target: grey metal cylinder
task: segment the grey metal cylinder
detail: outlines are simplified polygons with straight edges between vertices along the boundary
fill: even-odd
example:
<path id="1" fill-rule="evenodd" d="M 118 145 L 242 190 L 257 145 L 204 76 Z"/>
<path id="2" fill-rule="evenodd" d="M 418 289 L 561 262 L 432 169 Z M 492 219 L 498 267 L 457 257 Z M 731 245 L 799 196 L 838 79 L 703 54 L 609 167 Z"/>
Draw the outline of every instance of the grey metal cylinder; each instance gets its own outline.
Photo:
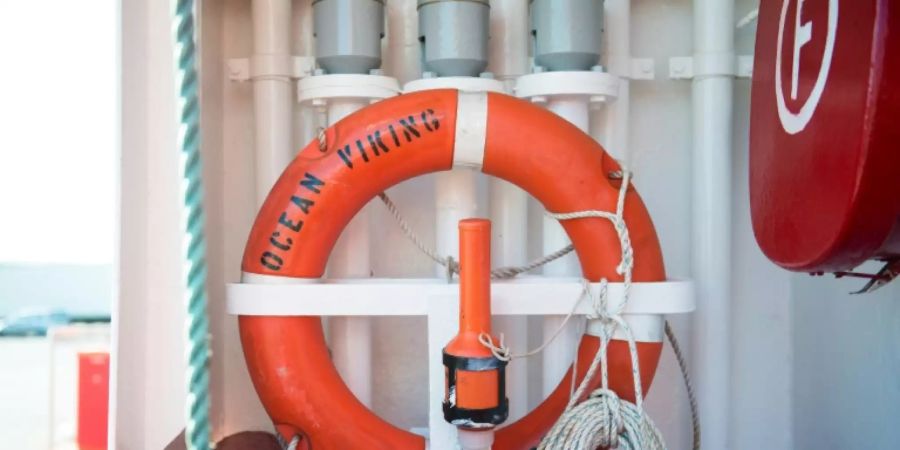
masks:
<path id="1" fill-rule="evenodd" d="M 439 76 L 478 76 L 487 67 L 490 11 L 489 0 L 418 0 L 419 36 L 422 45 L 424 69 Z"/>
<path id="2" fill-rule="evenodd" d="M 384 35 L 384 0 L 313 0 L 315 49 L 317 64 L 328 73 L 366 73 L 381 66 L 381 39 Z"/>
<path id="3" fill-rule="evenodd" d="M 534 55 L 535 65 L 540 66 L 550 71 L 579 70 L 589 70 L 599 62 L 601 53 L 604 0 L 531 0 L 532 33 L 534 37 Z"/>

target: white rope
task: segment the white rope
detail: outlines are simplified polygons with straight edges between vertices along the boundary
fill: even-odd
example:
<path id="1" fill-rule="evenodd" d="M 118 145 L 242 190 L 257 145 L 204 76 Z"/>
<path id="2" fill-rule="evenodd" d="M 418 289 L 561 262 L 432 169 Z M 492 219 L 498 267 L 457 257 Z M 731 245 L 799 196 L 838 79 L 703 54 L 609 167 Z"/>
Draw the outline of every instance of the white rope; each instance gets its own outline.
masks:
<path id="1" fill-rule="evenodd" d="M 623 217 L 625 197 L 630 183 L 630 173 L 624 170 L 615 213 L 593 210 L 548 214 L 558 220 L 571 220 L 589 218 L 603 218 L 611 222 L 617 234 L 621 249 L 621 260 L 616 272 L 623 277 L 623 301 L 610 312 L 608 300 L 608 281 L 604 278 L 600 280 L 600 288 L 596 295 L 591 292 L 589 283 L 585 280 L 584 287 L 592 296 L 594 312 L 588 319 L 599 320 L 603 324 L 600 339 L 600 346 L 583 379 L 571 397 L 566 409 L 539 446 L 539 450 L 593 450 L 597 448 L 622 448 L 628 450 L 660 450 L 666 448 L 660 433 L 643 409 L 643 395 L 636 342 L 630 327 L 621 315 L 628 302 L 632 280 L 633 252 L 627 227 Z M 609 387 L 607 351 L 615 330 L 621 327 L 627 338 L 631 360 L 633 384 L 635 389 L 635 404 L 621 400 Z M 598 369 L 601 375 L 601 387 L 593 391 L 586 400 L 579 402 L 586 392 Z"/>
<path id="2" fill-rule="evenodd" d="M 689 401 L 692 424 L 693 450 L 700 450 L 701 446 L 701 428 L 697 403 L 692 381 L 690 377 L 686 361 L 683 354 L 679 343 L 669 322 L 665 321 L 665 333 L 671 345 L 684 381 Z"/>
<path id="3" fill-rule="evenodd" d="M 666 448 L 659 431 L 644 413 L 633 404 L 622 400 L 610 389 L 597 389 L 584 401 L 566 411 L 539 445 L 538 450 L 588 450 L 613 448 L 625 450 L 661 450 Z"/>
<path id="4" fill-rule="evenodd" d="M 570 320 L 573 317 L 578 305 L 586 292 L 590 291 L 582 291 L 582 295 L 574 302 L 572 308 L 561 323 L 549 338 L 538 347 L 532 350 L 519 354 L 513 354 L 508 346 L 505 345 L 505 339 L 502 333 L 499 336 L 499 343 L 495 344 L 491 336 L 487 333 L 481 332 L 478 337 L 480 343 L 491 351 L 494 357 L 502 361 L 508 362 L 514 359 L 530 357 L 540 353 L 557 338 Z"/>
<path id="5" fill-rule="evenodd" d="M 615 212 L 592 210 L 563 213 L 548 213 L 548 216 L 561 220 L 571 220 L 589 218 L 603 218 L 611 222 L 618 236 L 622 254 L 617 273 L 623 276 L 623 288 L 624 300 L 613 311 L 609 310 L 607 278 L 601 279 L 599 289 L 596 295 L 592 292 L 589 280 L 582 280 L 583 290 L 575 305 L 586 295 L 591 297 L 594 311 L 587 319 L 603 322 L 600 347 L 580 384 L 571 394 L 568 405 L 560 418 L 540 444 L 539 450 L 593 450 L 597 448 L 617 448 L 621 445 L 626 449 L 656 450 L 666 448 L 661 435 L 642 408 L 643 396 L 636 342 L 630 328 L 621 315 L 629 299 L 633 265 L 633 252 L 627 227 L 623 218 L 625 196 L 630 182 L 630 172 L 624 171 Z M 622 328 L 627 337 L 631 360 L 633 381 L 635 389 L 635 404 L 623 401 L 609 388 L 607 354 L 608 346 L 617 327 Z M 495 344 L 486 332 L 479 335 L 480 343 L 491 350 L 496 358 L 507 361 L 513 358 L 531 356 L 543 350 L 555 339 L 574 313 L 574 306 L 561 325 L 551 337 L 536 349 L 520 355 L 511 354 L 501 334 L 499 345 Z M 599 369 L 601 374 L 601 387 L 590 394 L 586 400 L 579 403 Z M 574 386 L 577 366 L 573 366 L 572 381 Z"/>
<path id="6" fill-rule="evenodd" d="M 400 212 L 399 209 L 386 193 L 382 192 L 377 195 L 387 208 L 409 240 L 423 253 L 436 263 L 448 269 L 447 279 L 452 279 L 453 275 L 459 273 L 459 264 L 450 256 L 441 256 L 434 250 L 425 245 Z M 560 258 L 573 251 L 574 248 L 571 244 L 561 249 L 530 262 L 522 266 L 512 266 L 496 268 L 491 271 L 491 278 L 496 279 L 507 279 L 512 278 L 520 274 L 534 269 Z"/>

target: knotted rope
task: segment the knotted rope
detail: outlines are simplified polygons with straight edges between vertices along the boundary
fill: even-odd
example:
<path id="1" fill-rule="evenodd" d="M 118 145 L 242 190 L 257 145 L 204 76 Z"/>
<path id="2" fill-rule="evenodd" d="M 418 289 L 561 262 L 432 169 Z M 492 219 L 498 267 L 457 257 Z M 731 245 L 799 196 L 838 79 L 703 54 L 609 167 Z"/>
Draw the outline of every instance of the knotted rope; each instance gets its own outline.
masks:
<path id="1" fill-rule="evenodd" d="M 560 418 L 540 444 L 538 450 L 593 450 L 597 448 L 622 448 L 628 450 L 660 450 L 666 448 L 661 434 L 643 410 L 643 395 L 636 342 L 630 327 L 621 315 L 629 300 L 634 260 L 628 230 L 623 217 L 625 199 L 630 180 L 630 172 L 624 171 L 615 213 L 595 210 L 548 214 L 559 220 L 569 220 L 589 218 L 603 218 L 610 221 L 616 231 L 622 252 L 620 263 L 615 271 L 623 277 L 623 301 L 610 311 L 608 300 L 608 282 L 605 278 L 601 279 L 598 293 L 594 295 L 587 280 L 583 280 L 584 289 L 592 296 L 594 312 L 587 319 L 601 321 L 600 346 L 585 375 Z M 627 338 L 631 360 L 633 381 L 636 400 L 634 404 L 620 399 L 609 387 L 607 350 L 616 328 L 621 328 Z M 580 402 L 598 369 L 601 374 L 601 387 L 593 391 L 585 401 Z"/>
<path id="2" fill-rule="evenodd" d="M 628 302 L 632 282 L 633 252 L 627 227 L 623 217 L 625 199 L 630 181 L 630 173 L 625 170 L 623 174 L 615 212 L 592 210 L 563 213 L 547 213 L 550 217 L 560 220 L 572 220 L 590 218 L 604 218 L 612 223 L 620 243 L 621 260 L 615 271 L 623 277 L 623 290 L 624 300 L 611 311 L 608 300 L 608 280 L 604 278 L 600 280 L 599 290 L 595 296 L 588 280 L 582 280 L 583 289 L 579 301 L 586 295 L 592 299 L 593 313 L 587 316 L 589 320 L 599 320 L 602 325 L 600 348 L 593 359 L 583 380 L 574 391 L 563 414 L 540 444 L 539 450 L 592 450 L 598 448 L 618 448 L 622 444 L 627 449 L 656 450 L 666 448 L 661 435 L 642 408 L 643 398 L 636 342 L 630 328 L 621 315 Z M 627 337 L 631 360 L 636 402 L 632 404 L 621 400 L 616 393 L 609 389 L 607 351 L 615 330 L 621 327 Z M 552 341 L 573 314 L 573 309 L 553 336 L 539 348 L 521 355 L 511 355 L 501 336 L 499 346 L 494 344 L 488 334 L 482 333 L 478 340 L 500 359 L 508 360 L 517 356 L 528 356 L 538 353 Z M 601 387 L 592 392 L 585 401 L 579 403 L 599 369 L 601 374 Z M 576 371 L 572 370 L 574 386 Z"/>

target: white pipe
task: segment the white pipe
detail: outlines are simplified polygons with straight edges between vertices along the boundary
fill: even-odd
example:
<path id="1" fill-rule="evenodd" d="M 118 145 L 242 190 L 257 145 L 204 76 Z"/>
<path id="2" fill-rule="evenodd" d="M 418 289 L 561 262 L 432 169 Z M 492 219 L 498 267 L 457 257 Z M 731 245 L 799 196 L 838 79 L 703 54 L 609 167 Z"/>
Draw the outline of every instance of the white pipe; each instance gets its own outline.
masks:
<path id="1" fill-rule="evenodd" d="M 437 173 L 435 181 L 435 247 L 438 255 L 453 257 L 455 261 L 459 262 L 458 222 L 463 219 L 477 216 L 477 174 L 474 170 L 458 169 L 447 172 Z M 431 410 L 430 423 L 430 437 L 435 449 L 444 448 L 440 443 L 457 441 L 461 449 L 482 449 L 489 450 L 490 447 L 480 447 L 478 441 L 481 435 L 468 435 L 464 430 L 455 428 L 444 422 L 440 412 Z M 435 386 L 435 380 L 431 380 L 431 395 L 438 395 L 443 398 L 443 381 Z M 448 269 L 436 264 L 436 276 L 441 279 L 448 279 Z M 442 329 L 446 324 L 435 326 L 429 324 L 429 335 Z M 468 439 L 476 442 L 464 443 Z M 443 377 L 443 370 L 439 368 L 441 376 Z M 446 345 L 446 340 L 438 345 Z M 438 424 L 432 423 L 439 420 Z"/>
<path id="2" fill-rule="evenodd" d="M 488 71 L 493 73 L 496 79 L 500 80 L 507 84 L 507 89 L 510 93 L 512 85 L 517 77 L 529 73 L 529 63 L 528 58 L 530 41 L 529 32 L 529 18 L 528 2 L 520 0 L 491 0 L 489 54 Z"/>
<path id="3" fill-rule="evenodd" d="M 488 70 L 506 84 L 507 92 L 511 91 L 517 77 L 528 73 L 528 48 L 529 42 L 528 3 L 520 0 L 493 0 L 491 4 L 491 14 Z M 521 265 L 527 262 L 527 215 L 528 195 L 521 189 L 503 180 L 493 178 L 489 181 L 490 215 L 492 223 L 492 263 L 494 267 Z M 507 395 L 509 399 L 509 423 L 514 422 L 528 413 L 528 369 L 526 359 L 519 358 L 511 361 L 507 369 Z M 527 350 L 528 338 L 527 317 L 502 316 L 494 319 L 494 329 L 503 334 L 513 353 L 521 353 Z"/>
<path id="4" fill-rule="evenodd" d="M 489 430 L 475 431 L 462 429 L 458 429 L 458 436 L 459 450 L 491 450 L 494 440 L 494 429 Z"/>
<path id="5" fill-rule="evenodd" d="M 463 219 L 475 217 L 477 213 L 477 184 L 476 171 L 461 169 L 437 174 L 435 188 L 436 226 L 435 236 L 437 254 L 444 256 L 452 256 L 458 263 L 458 222 Z M 447 278 L 447 268 L 439 265 L 436 268 L 436 273 L 439 278 Z"/>
<path id="6" fill-rule="evenodd" d="M 731 240 L 730 235 L 731 222 L 732 122 L 732 75 L 695 73 L 693 84 L 693 245 L 692 265 L 698 293 L 698 306 L 693 318 L 693 374 L 697 390 L 700 414 L 704 429 L 704 445 L 709 448 L 729 449 L 731 308 L 730 303 Z M 694 67 L 705 65 L 698 62 L 711 58 L 734 58 L 734 21 L 733 0 L 694 0 Z"/>
<path id="7" fill-rule="evenodd" d="M 589 128 L 590 120 L 589 102 L 587 97 L 574 95 L 566 96 L 555 96 L 548 101 L 547 105 L 547 109 L 570 122 L 581 130 L 586 132 Z"/>
<path id="8" fill-rule="evenodd" d="M 619 86 L 617 98 L 606 106 L 602 119 L 603 137 L 601 141 L 608 153 L 613 157 L 629 167 L 631 163 L 628 159 L 630 155 L 629 148 L 630 81 L 631 60 L 630 37 L 631 13 L 631 0 L 606 0 L 604 14 L 605 40 L 607 44 L 606 58 L 608 71 L 619 78 Z"/>
<path id="9" fill-rule="evenodd" d="M 399 80 L 401 85 L 421 77 L 421 51 L 418 34 L 417 0 L 392 0 L 385 3 L 385 11 L 387 27 L 385 50 L 383 56 L 383 68 L 387 74 Z"/>
<path id="10" fill-rule="evenodd" d="M 372 350 L 371 346 L 372 320 L 368 317 L 334 317 L 329 320 L 329 340 L 333 363 L 344 381 L 360 402 L 367 406 L 371 406 L 372 398 Z M 343 231 L 331 255 L 328 266 L 329 276 L 336 278 L 360 278 L 369 277 L 371 269 L 369 225 L 370 216 L 365 206 L 351 221 Z M 331 126 L 348 115 L 368 105 L 368 99 L 330 99 L 326 111 L 328 125 Z"/>
<path id="11" fill-rule="evenodd" d="M 327 99 L 326 116 L 327 125 L 331 126 L 351 114 L 369 105 L 369 99 L 347 98 Z"/>
<path id="12" fill-rule="evenodd" d="M 285 74 L 273 75 L 257 76 L 253 79 L 254 92 L 256 167 L 256 196 L 258 205 L 262 204 L 275 181 L 293 157 L 292 134 L 292 94 L 290 78 Z M 278 72 L 284 67 L 290 67 L 291 7 L 291 0 L 253 0 L 252 5 L 254 54 L 252 59 L 253 65 L 266 72 L 273 71 Z"/>
<path id="13" fill-rule="evenodd" d="M 577 320 L 569 322 L 565 329 L 543 352 L 543 376 L 542 381 L 543 393 L 546 397 L 556 388 L 574 359 L 578 337 Z M 555 96 L 548 101 L 547 108 L 584 131 L 588 131 L 590 115 L 588 98 L 583 96 Z M 570 242 L 564 230 L 557 220 L 543 217 L 543 254 L 549 254 L 567 246 Z M 572 253 L 543 267 L 543 274 L 553 276 L 581 276 L 581 270 L 575 255 Z M 552 336 L 564 321 L 564 316 L 552 316 L 543 318 L 543 335 L 545 340 Z"/>
<path id="14" fill-rule="evenodd" d="M 497 267 L 523 265 L 527 260 L 527 214 L 528 196 L 524 191 L 514 185 L 503 180 L 490 179 L 490 216 L 492 223 L 492 266 Z M 507 396 L 509 400 L 509 413 L 508 422 L 514 422 L 528 413 L 528 369 L 527 360 L 522 357 L 510 361 L 507 370 Z M 493 318 L 493 326 L 497 333 L 503 333 L 506 341 L 512 352 L 520 354 L 528 350 L 528 317 L 498 316 Z"/>
<path id="15" fill-rule="evenodd" d="M 333 363 L 347 386 L 360 402 L 368 407 L 372 406 L 372 356 L 371 344 L 372 336 L 372 321 L 370 317 L 358 316 L 350 317 L 330 317 L 329 322 L 329 342 Z"/>

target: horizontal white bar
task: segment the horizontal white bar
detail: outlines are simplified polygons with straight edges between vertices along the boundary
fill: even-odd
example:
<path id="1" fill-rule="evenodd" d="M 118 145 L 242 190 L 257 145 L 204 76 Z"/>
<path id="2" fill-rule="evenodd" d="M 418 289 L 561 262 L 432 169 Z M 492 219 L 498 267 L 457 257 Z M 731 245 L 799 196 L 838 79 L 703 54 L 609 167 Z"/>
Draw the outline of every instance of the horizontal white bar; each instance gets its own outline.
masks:
<path id="1" fill-rule="evenodd" d="M 295 279 L 297 283 L 268 283 L 262 284 L 232 283 L 227 285 L 227 312 L 234 315 L 295 316 L 423 316 L 428 314 L 428 304 L 432 299 L 458 297 L 458 284 L 436 279 L 358 279 L 322 280 L 313 283 L 308 279 Z M 535 276 L 492 283 L 492 314 L 497 315 L 564 315 L 569 313 L 583 290 L 580 281 L 573 278 L 552 278 Z M 674 314 L 692 312 L 696 304 L 693 283 L 688 280 L 671 280 L 666 282 L 633 283 L 629 302 L 624 312 L 630 314 Z M 609 283 L 609 309 L 615 308 L 622 301 L 623 287 L 622 283 Z M 591 299 L 582 299 L 575 312 L 580 315 L 593 313 Z M 596 293 L 599 284 L 595 283 L 591 285 Z M 258 275 L 253 281 L 264 281 Z M 282 277 L 264 277 L 276 279 L 287 280 Z"/>

